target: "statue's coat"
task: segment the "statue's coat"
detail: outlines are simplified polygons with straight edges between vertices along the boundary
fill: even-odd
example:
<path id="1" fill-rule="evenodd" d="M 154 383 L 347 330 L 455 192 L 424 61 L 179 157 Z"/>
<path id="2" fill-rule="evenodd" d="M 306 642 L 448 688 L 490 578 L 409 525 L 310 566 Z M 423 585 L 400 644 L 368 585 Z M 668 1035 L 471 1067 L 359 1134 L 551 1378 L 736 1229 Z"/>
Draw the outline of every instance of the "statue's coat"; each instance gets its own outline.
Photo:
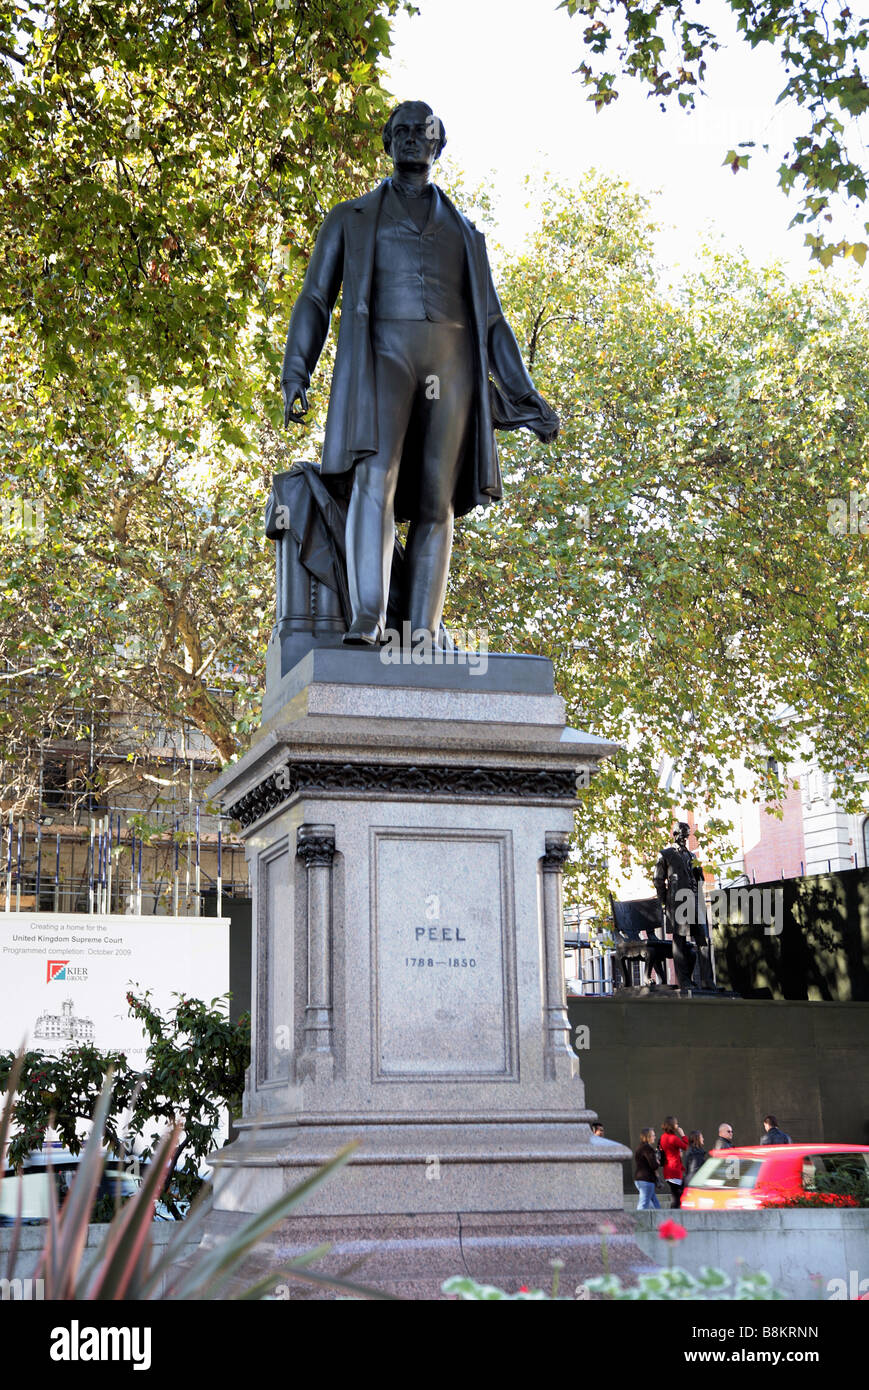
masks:
<path id="1" fill-rule="evenodd" d="M 359 460 L 377 452 L 378 438 L 373 349 L 371 343 L 371 290 L 377 222 L 389 181 L 385 180 L 375 190 L 359 198 L 338 204 L 327 216 L 320 231 L 290 323 L 281 378 L 307 388 L 326 339 L 332 312 L 343 284 L 340 324 L 321 467 L 323 477 L 345 473 Z M 470 294 L 469 315 L 475 342 L 475 406 L 463 456 L 455 500 L 457 517 L 502 497 L 502 483 L 493 425 L 513 424 L 517 401 L 535 390 L 513 333 L 505 319 L 491 275 L 484 238 L 438 188 L 433 195 L 442 198 L 459 220 L 465 246 Z M 417 508 L 414 431 L 408 430 L 394 510 L 398 520 L 414 520 Z M 493 375 L 504 398 L 489 380 Z"/>

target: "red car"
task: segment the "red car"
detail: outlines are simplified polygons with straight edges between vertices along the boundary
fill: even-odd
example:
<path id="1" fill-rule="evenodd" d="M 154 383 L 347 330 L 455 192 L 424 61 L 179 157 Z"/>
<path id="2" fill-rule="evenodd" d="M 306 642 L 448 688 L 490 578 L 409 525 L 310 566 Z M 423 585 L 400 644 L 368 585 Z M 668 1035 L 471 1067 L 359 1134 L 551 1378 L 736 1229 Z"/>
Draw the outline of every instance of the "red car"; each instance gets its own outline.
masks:
<path id="1" fill-rule="evenodd" d="M 817 1144 L 763 1145 L 711 1151 L 706 1161 L 692 1176 L 682 1195 L 681 1208 L 694 1210 L 758 1209 L 775 1196 L 787 1197 L 817 1191 L 817 1176 L 829 1177 L 848 1174 L 869 1181 L 869 1146 L 821 1143 Z"/>

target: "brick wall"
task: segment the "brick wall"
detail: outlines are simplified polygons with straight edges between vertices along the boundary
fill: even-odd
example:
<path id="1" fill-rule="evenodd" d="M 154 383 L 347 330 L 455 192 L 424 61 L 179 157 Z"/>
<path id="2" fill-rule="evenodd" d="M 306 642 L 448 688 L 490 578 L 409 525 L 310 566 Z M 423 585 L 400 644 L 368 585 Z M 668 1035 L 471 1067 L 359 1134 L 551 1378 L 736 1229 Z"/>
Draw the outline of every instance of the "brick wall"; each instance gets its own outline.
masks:
<path id="1" fill-rule="evenodd" d="M 783 804 L 783 818 L 780 820 L 762 810 L 760 814 L 760 841 L 744 851 L 745 874 L 759 882 L 767 882 L 780 878 L 798 877 L 803 873 L 806 856 L 803 828 L 802 794 L 799 789 L 789 788 Z"/>

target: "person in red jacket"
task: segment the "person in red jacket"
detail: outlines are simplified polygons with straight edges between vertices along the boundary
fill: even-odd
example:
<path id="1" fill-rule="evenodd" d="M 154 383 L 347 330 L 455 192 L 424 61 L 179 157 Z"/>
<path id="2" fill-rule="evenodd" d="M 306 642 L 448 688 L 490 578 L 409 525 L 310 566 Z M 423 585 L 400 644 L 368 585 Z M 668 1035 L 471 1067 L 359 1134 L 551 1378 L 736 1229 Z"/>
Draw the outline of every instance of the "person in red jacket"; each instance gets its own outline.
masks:
<path id="1" fill-rule="evenodd" d="M 667 1116 L 662 1127 L 659 1145 L 663 1155 L 663 1175 L 672 1195 L 672 1207 L 680 1208 L 684 1176 L 681 1153 L 688 1148 L 688 1141 L 676 1118 L 672 1116 Z"/>

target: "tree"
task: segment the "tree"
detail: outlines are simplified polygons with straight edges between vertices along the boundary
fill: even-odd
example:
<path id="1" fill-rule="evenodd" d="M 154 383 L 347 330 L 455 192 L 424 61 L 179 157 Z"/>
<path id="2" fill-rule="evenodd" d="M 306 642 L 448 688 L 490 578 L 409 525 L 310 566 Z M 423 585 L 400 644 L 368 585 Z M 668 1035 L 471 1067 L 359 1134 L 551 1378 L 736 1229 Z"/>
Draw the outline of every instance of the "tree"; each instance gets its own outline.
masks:
<path id="1" fill-rule="evenodd" d="M 746 757 L 756 800 L 777 802 L 786 784 L 768 770 L 769 755 L 786 768 L 804 734 L 837 781 L 837 795 L 857 809 L 860 775 L 869 771 L 869 666 L 865 657 L 869 599 L 866 538 L 831 523 L 843 499 L 869 493 L 869 318 L 866 305 L 815 276 L 791 285 L 781 271 L 710 253 L 703 272 L 668 294 L 654 278 L 648 205 L 623 184 L 592 175 L 581 186 L 552 195 L 526 253 L 502 260 L 499 291 L 536 383 L 563 419 L 558 441 L 546 448 L 518 435 L 501 435 L 505 501 L 460 522 L 447 607 L 447 625 L 488 629 L 491 649 L 536 652 L 551 657 L 570 723 L 623 744 L 579 797 L 577 840 L 581 886 L 605 908 L 605 850 L 650 870 L 681 806 L 713 808 L 736 791 L 731 761 Z M 722 862 L 732 855 L 726 823 L 710 816 L 706 823 L 707 855 Z M 680 794 L 658 786 L 664 757 L 679 763 Z"/>
<path id="2" fill-rule="evenodd" d="M 791 223 L 807 226 L 806 241 L 813 257 L 828 266 L 835 256 L 852 255 L 862 266 L 869 246 L 865 241 L 827 240 L 833 195 L 843 195 L 860 206 L 865 201 L 869 168 L 856 120 L 869 109 L 869 69 L 865 66 L 869 39 L 869 18 L 855 13 L 849 3 L 828 4 L 812 0 L 726 0 L 742 36 L 753 49 L 765 43 L 778 51 L 787 79 L 777 101 L 794 103 L 805 110 L 804 128 L 783 155 L 778 171 L 779 185 L 787 193 L 799 189 L 802 207 Z M 618 62 L 623 77 L 639 77 L 664 111 L 673 97 L 686 112 L 695 110 L 697 93 L 702 94 L 708 55 L 723 46 L 722 30 L 703 21 L 686 0 L 562 0 L 559 7 L 586 20 L 583 37 L 590 58 Z M 616 72 L 595 67 L 586 57 L 577 68 L 598 111 L 612 103 L 619 95 Z M 747 139 L 724 156 L 735 172 L 747 167 L 755 141 Z"/>
<path id="3" fill-rule="evenodd" d="M 296 4 L 123 0 L 109 8 L 86 0 L 39 0 L 7 10 L 0 76 L 0 152 L 5 174 L 0 216 L 3 233 L 0 297 L 6 328 L 39 348 L 39 379 L 51 384 L 39 415 L 58 447 L 72 435 L 81 448 L 109 449 L 119 423 L 136 417 L 155 388 L 203 406 L 218 435 L 239 443 L 236 406 L 257 399 L 260 377 L 250 378 L 249 347 L 265 372 L 276 373 L 282 348 L 270 329 L 286 307 L 287 264 L 305 254 L 325 209 L 367 179 L 372 165 L 372 138 L 387 103 L 377 73 L 390 41 L 387 20 L 398 0 Z M 149 422 L 152 432 L 164 423 L 159 402 Z M 66 389 L 86 378 L 85 391 L 67 399 Z"/>
<path id="4" fill-rule="evenodd" d="M 184 1129 L 167 1176 L 167 1191 L 174 1188 L 181 1199 L 191 1199 L 200 1186 L 199 1169 L 212 1150 L 220 1123 L 228 1111 L 232 1117 L 240 1114 L 246 1070 L 250 1062 L 250 1016 L 245 1014 L 235 1023 L 228 1018 L 222 1000 L 213 1000 L 209 1006 L 198 1000 L 182 997 L 166 1018 L 153 1005 L 149 990 L 140 995 L 129 993 L 127 999 L 130 1014 L 140 1020 L 148 1042 L 144 1083 L 136 1093 L 130 1130 L 144 1141 L 143 1156 L 152 1158 L 163 1135 L 180 1118 Z M 145 1130 L 156 1124 L 150 1135 Z"/>
<path id="5" fill-rule="evenodd" d="M 7 580 L 0 603 L 0 628 L 9 694 L 0 721 L 8 758 L 6 799 L 23 806 L 34 794 L 35 742 L 82 731 L 82 716 L 63 712 L 83 707 L 90 729 L 123 706 L 147 726 L 193 724 L 226 761 L 245 738 L 260 689 L 259 669 L 269 625 L 268 564 L 260 521 L 272 466 L 286 467 L 278 370 L 286 324 L 318 225 L 329 205 L 370 185 L 388 101 L 378 82 L 397 0 L 308 1 L 302 4 L 125 0 L 108 7 L 85 0 L 41 0 L 9 9 L 0 20 L 0 341 L 0 497 L 7 511 L 22 502 L 44 514 L 43 536 L 0 527 L 0 557 Z M 136 757 L 128 729 L 123 754 Z M 301 439 L 317 428 L 314 414 Z"/>

